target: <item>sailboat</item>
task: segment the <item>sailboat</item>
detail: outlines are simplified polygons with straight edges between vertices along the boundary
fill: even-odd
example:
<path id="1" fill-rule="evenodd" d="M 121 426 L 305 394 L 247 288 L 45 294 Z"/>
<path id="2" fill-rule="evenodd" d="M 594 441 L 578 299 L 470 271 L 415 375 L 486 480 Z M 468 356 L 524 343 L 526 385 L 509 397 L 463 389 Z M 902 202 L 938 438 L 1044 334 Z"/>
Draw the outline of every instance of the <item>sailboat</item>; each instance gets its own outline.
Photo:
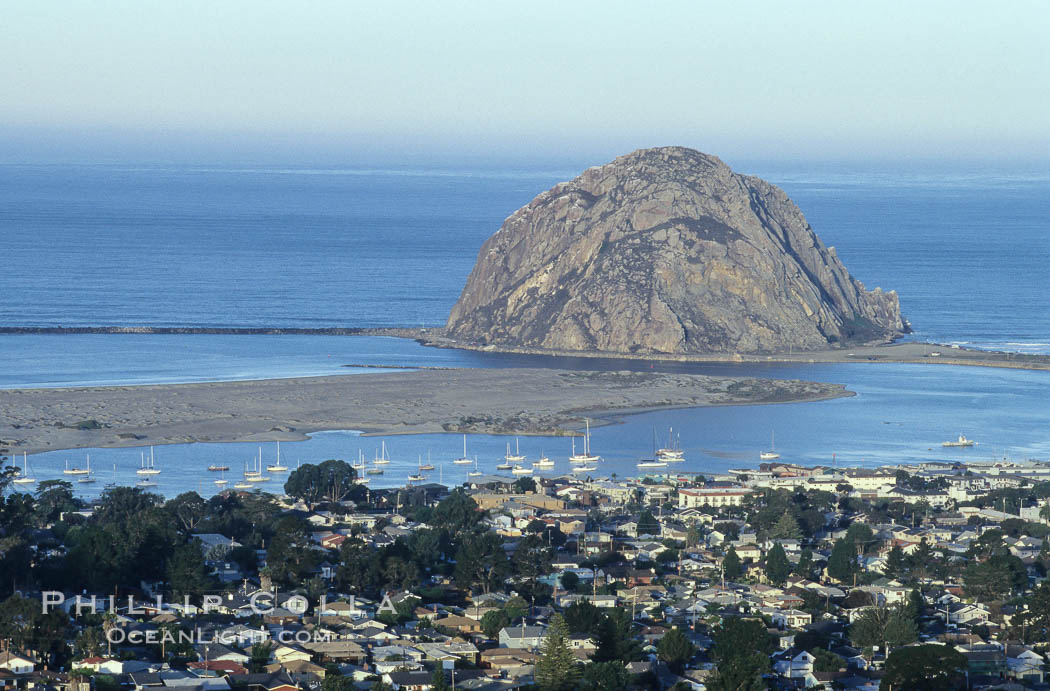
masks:
<path id="1" fill-rule="evenodd" d="M 252 488 L 252 484 L 248 481 L 249 477 L 249 471 L 247 463 L 245 463 L 244 471 L 244 475 L 242 480 L 234 484 L 234 489 L 241 490 L 247 490 Z"/>
<path id="2" fill-rule="evenodd" d="M 151 445 L 150 450 L 150 456 L 148 462 L 148 464 L 143 454 L 140 453 L 140 468 L 135 472 L 139 475 L 155 475 L 160 473 L 161 471 L 155 468 L 154 448 Z"/>
<path id="3" fill-rule="evenodd" d="M 467 477 L 478 477 L 484 474 L 478 469 L 478 465 L 477 456 L 475 456 L 474 461 L 474 470 L 467 473 Z"/>
<path id="4" fill-rule="evenodd" d="M 466 446 L 467 435 L 465 433 L 463 436 L 463 455 L 460 457 L 453 460 L 453 464 L 460 465 L 468 465 L 474 462 L 471 459 L 467 457 Z"/>
<path id="5" fill-rule="evenodd" d="M 430 456 L 430 452 L 428 449 L 428 460 L 426 464 L 420 464 L 417 468 L 421 471 L 429 471 L 434 469 L 434 465 L 431 463 Z"/>
<path id="6" fill-rule="evenodd" d="M 285 472 L 289 469 L 287 467 L 281 464 L 280 457 L 280 443 L 278 440 L 277 443 L 276 462 L 271 465 L 267 465 L 267 472 Z"/>
<path id="7" fill-rule="evenodd" d="M 657 450 L 655 455 L 657 460 L 668 462 L 684 462 L 684 454 L 680 447 L 680 438 L 673 437 L 673 429 L 669 427 L 668 443 L 667 447 L 661 448 Z"/>
<path id="8" fill-rule="evenodd" d="M 29 474 L 27 460 L 27 456 L 26 452 L 23 452 L 23 468 L 20 474 L 12 481 L 14 484 L 25 485 L 36 483 L 36 479 Z"/>
<path id="9" fill-rule="evenodd" d="M 380 475 L 384 474 L 384 469 L 380 467 L 383 463 L 387 463 L 390 461 L 386 461 L 379 456 L 378 451 L 374 459 L 372 467 L 368 467 L 365 471 L 367 475 Z M 383 453 L 385 454 L 385 442 L 384 445 L 384 449 Z"/>
<path id="10" fill-rule="evenodd" d="M 589 419 L 585 419 L 586 427 L 586 431 L 584 439 L 584 450 L 582 454 L 577 454 L 575 450 L 575 437 L 572 437 L 572 454 L 569 458 L 569 463 L 580 464 L 588 464 L 600 460 L 599 456 L 595 456 L 590 453 L 589 438 Z"/>
<path id="11" fill-rule="evenodd" d="M 255 459 L 255 465 L 251 471 L 246 474 L 245 480 L 250 483 L 258 483 L 270 481 L 271 477 L 262 475 L 262 451 L 260 445 L 258 455 Z"/>
<path id="12" fill-rule="evenodd" d="M 422 472 L 423 463 L 422 465 L 421 453 L 418 458 L 417 467 L 418 469 L 416 474 L 410 475 L 407 478 L 408 481 L 413 482 L 420 482 L 425 480 L 426 476 Z"/>
<path id="13" fill-rule="evenodd" d="M 509 441 L 507 444 L 507 450 L 504 459 L 507 463 L 518 463 L 523 462 L 526 458 L 525 456 L 520 454 L 520 450 L 518 446 L 518 439 L 516 436 L 515 443 L 515 453 L 511 455 Z"/>
<path id="14" fill-rule="evenodd" d="M 89 473 L 89 470 L 78 468 L 76 467 L 70 468 L 66 460 L 66 466 L 62 474 L 69 475 L 85 475 Z"/>
<path id="15" fill-rule="evenodd" d="M 513 475 L 531 475 L 533 472 L 533 468 L 527 468 L 521 465 L 514 465 L 511 471 Z"/>
<path id="16" fill-rule="evenodd" d="M 161 472 L 153 467 L 154 462 L 153 449 L 151 446 L 151 455 L 149 461 L 146 460 L 144 454 L 140 452 L 140 468 L 135 472 L 142 477 L 136 483 L 136 487 L 156 487 L 157 483 L 151 477 Z"/>
<path id="17" fill-rule="evenodd" d="M 95 478 L 91 476 L 90 463 L 90 455 L 87 455 L 86 468 L 86 472 L 83 476 L 78 478 L 78 483 L 83 484 L 92 484 L 96 482 Z"/>
<path id="18" fill-rule="evenodd" d="M 760 460 L 774 460 L 780 458 L 780 454 L 775 451 L 774 436 L 774 431 L 771 430 L 771 440 L 770 451 L 760 452 Z"/>
<path id="19" fill-rule="evenodd" d="M 381 441 L 381 452 L 374 461 L 374 465 L 384 465 L 390 463 L 385 447 L 385 441 Z"/>
<path id="20" fill-rule="evenodd" d="M 224 477 L 224 469 L 220 473 L 220 479 L 214 481 L 214 484 L 219 487 L 225 487 L 228 483 Z"/>
<path id="21" fill-rule="evenodd" d="M 549 458 L 544 455 L 541 450 L 541 454 L 537 461 L 534 461 L 532 465 L 535 468 L 546 469 L 554 467 L 555 463 Z"/>

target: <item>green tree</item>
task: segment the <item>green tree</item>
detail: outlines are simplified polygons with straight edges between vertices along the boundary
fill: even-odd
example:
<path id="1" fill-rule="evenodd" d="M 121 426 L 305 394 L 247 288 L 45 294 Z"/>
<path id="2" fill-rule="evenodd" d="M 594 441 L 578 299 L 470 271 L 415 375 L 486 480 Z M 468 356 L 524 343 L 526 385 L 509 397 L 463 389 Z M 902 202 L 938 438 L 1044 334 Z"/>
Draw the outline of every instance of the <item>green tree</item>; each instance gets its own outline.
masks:
<path id="1" fill-rule="evenodd" d="M 499 609 L 486 612 L 481 618 L 480 623 L 483 631 L 488 638 L 493 639 L 497 638 L 500 631 L 511 624 L 511 619 L 505 610 Z"/>
<path id="2" fill-rule="evenodd" d="M 845 660 L 839 656 L 823 648 L 815 648 L 809 651 L 815 658 L 814 667 L 814 672 L 833 673 L 847 668 L 847 664 Z"/>
<path id="3" fill-rule="evenodd" d="M 645 534 L 658 536 L 661 532 L 661 528 L 660 524 L 650 510 L 643 510 L 640 514 L 637 523 L 637 535 L 645 535 Z"/>
<path id="4" fill-rule="evenodd" d="M 686 665 L 696 652 L 696 648 L 686 636 L 677 628 L 672 628 L 660 638 L 657 648 L 657 654 L 660 660 L 666 663 L 671 670 L 677 674 L 681 674 Z"/>
<path id="5" fill-rule="evenodd" d="M 760 691 L 766 687 L 761 676 L 769 670 L 769 655 L 775 647 L 761 620 L 727 617 L 711 632 L 714 643 L 712 654 L 716 667 L 715 672 L 708 680 L 707 687 L 713 691 Z"/>
<path id="6" fill-rule="evenodd" d="M 450 691 L 451 687 L 446 678 L 444 670 L 441 665 L 440 660 L 435 668 L 431 678 L 430 689 L 432 691 Z"/>
<path id="7" fill-rule="evenodd" d="M 597 643 L 597 649 L 592 657 L 595 662 L 619 661 L 625 663 L 641 660 L 644 656 L 641 646 L 632 636 L 632 622 L 630 613 L 622 609 L 615 609 L 604 613 L 596 627 L 595 635 Z"/>
<path id="8" fill-rule="evenodd" d="M 44 480 L 37 485 L 35 512 L 38 525 L 42 527 L 54 523 L 62 513 L 75 510 L 78 504 L 73 494 L 73 487 L 70 482 L 63 480 Z"/>
<path id="9" fill-rule="evenodd" d="M 891 653 L 886 662 L 884 675 L 880 684 L 880 691 L 948 691 L 964 686 L 963 674 L 968 665 L 967 657 L 950 646 L 935 644 L 922 645 L 900 648 Z"/>
<path id="10" fill-rule="evenodd" d="M 724 578 L 731 581 L 739 578 L 743 572 L 742 563 L 733 546 L 730 546 L 723 558 L 722 571 Z"/>
<path id="11" fill-rule="evenodd" d="M 193 532 L 206 517 L 207 503 L 196 492 L 190 491 L 179 495 L 165 504 L 165 508 L 176 521 L 180 529 L 188 534 Z"/>
<path id="12" fill-rule="evenodd" d="M 264 668 L 269 662 L 272 651 L 272 647 L 270 643 L 257 643 L 252 645 L 249 653 L 250 655 L 248 666 L 250 672 L 257 673 L 262 672 Z"/>
<path id="13" fill-rule="evenodd" d="M 622 662 L 614 661 L 609 662 L 597 662 L 585 666 L 577 688 L 589 691 L 625 691 L 630 687 L 631 675 Z"/>
<path id="14" fill-rule="evenodd" d="M 575 572 L 567 571 L 561 575 L 561 584 L 564 589 L 570 592 L 575 592 L 579 584 L 580 578 Z"/>
<path id="15" fill-rule="evenodd" d="M 195 540 L 190 543 L 177 546 L 168 562 L 168 582 L 175 599 L 180 600 L 187 595 L 199 598 L 214 585 L 204 561 L 199 541 Z"/>
<path id="16" fill-rule="evenodd" d="M 768 533 L 768 537 L 775 540 L 796 539 L 800 537 L 801 533 L 798 522 L 789 510 L 784 512 Z"/>
<path id="17" fill-rule="evenodd" d="M 567 691 L 574 688 L 578 674 L 575 658 L 567 643 L 569 632 L 562 615 L 555 614 L 551 620 L 540 647 L 539 656 L 535 664 L 534 677 L 541 691 Z"/>
<path id="18" fill-rule="evenodd" d="M 857 570 L 857 554 L 854 542 L 846 538 L 839 538 L 834 544 L 828 560 L 827 572 L 830 577 L 841 582 L 851 582 Z"/>
<path id="19" fill-rule="evenodd" d="M 795 567 L 795 574 L 800 577 L 808 579 L 811 575 L 813 564 L 813 554 L 811 549 L 806 548 L 801 551 L 799 560 Z"/>
<path id="20" fill-rule="evenodd" d="M 864 648 L 884 645 L 892 648 L 914 642 L 919 638 L 915 620 L 907 607 L 870 607 L 855 619 L 849 630 L 851 640 L 856 647 Z"/>
<path id="21" fill-rule="evenodd" d="M 355 688 L 352 677 L 347 677 L 342 674 L 327 672 L 323 680 L 321 686 L 321 691 L 354 691 Z"/>
<path id="22" fill-rule="evenodd" d="M 316 465 L 312 464 L 302 465 L 290 474 L 284 486 L 285 494 L 302 500 L 308 504 L 314 504 L 323 501 L 335 503 L 352 498 L 355 493 L 363 494 L 364 490 L 356 483 L 357 477 L 356 470 L 343 460 L 330 459 Z"/>
<path id="23" fill-rule="evenodd" d="M 521 477 L 516 479 L 512 486 L 513 491 L 520 494 L 532 492 L 536 492 L 536 483 L 534 479 L 530 477 Z"/>
<path id="24" fill-rule="evenodd" d="M 573 602 L 565 611 L 563 615 L 570 632 L 575 633 L 595 634 L 602 619 L 601 610 L 586 600 Z"/>
<path id="25" fill-rule="evenodd" d="M 791 565 L 781 544 L 777 541 L 766 555 L 765 573 L 770 582 L 775 585 L 780 586 L 784 584 L 791 572 Z"/>
<path id="26" fill-rule="evenodd" d="M 266 564 L 274 581 L 281 584 L 298 584 L 305 573 L 313 569 L 321 560 L 321 553 L 313 547 L 310 537 L 309 524 L 299 517 L 289 516 L 281 519 L 275 526 L 274 534 L 267 549 Z"/>
<path id="27" fill-rule="evenodd" d="M 509 573 L 510 569 L 503 546 L 502 538 L 493 531 L 483 533 L 467 533 L 463 535 L 459 548 L 456 553 L 456 563 L 454 573 L 456 583 L 461 587 L 470 588 L 480 585 L 486 593 L 500 585 Z M 539 542 L 535 536 L 530 536 L 521 542 L 530 538 Z"/>
<path id="28" fill-rule="evenodd" d="M 900 545 L 894 545 L 887 554 L 886 561 L 886 566 L 884 570 L 884 575 L 889 578 L 893 579 L 900 580 L 905 576 L 906 568 L 906 561 L 904 553 Z"/>
<path id="29" fill-rule="evenodd" d="M 427 523 L 432 527 L 443 529 L 453 535 L 476 528 L 484 516 L 477 504 L 462 488 L 456 488 L 435 507 Z"/>

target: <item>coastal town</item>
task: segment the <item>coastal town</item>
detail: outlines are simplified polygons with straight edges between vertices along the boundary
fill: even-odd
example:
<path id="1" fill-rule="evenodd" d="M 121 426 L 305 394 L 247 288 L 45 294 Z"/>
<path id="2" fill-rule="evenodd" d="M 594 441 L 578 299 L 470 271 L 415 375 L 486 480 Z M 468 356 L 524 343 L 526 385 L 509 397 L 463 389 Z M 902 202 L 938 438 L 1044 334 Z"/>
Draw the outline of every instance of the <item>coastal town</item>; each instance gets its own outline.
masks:
<path id="1" fill-rule="evenodd" d="M 871 469 L 803 466 L 774 459 L 754 467 L 703 475 L 666 468 L 640 477 L 477 475 L 456 488 L 426 481 L 402 488 L 368 489 L 348 462 L 333 460 L 294 469 L 280 494 L 230 490 L 206 500 L 191 491 L 167 500 L 140 487 L 108 487 L 95 501 L 78 500 L 64 479 L 18 486 L 15 468 L 6 466 L 0 528 L 0 683 L 4 689 L 265 691 L 379 689 L 742 689 L 1043 688 L 1050 630 L 1050 462 L 938 462 Z"/>

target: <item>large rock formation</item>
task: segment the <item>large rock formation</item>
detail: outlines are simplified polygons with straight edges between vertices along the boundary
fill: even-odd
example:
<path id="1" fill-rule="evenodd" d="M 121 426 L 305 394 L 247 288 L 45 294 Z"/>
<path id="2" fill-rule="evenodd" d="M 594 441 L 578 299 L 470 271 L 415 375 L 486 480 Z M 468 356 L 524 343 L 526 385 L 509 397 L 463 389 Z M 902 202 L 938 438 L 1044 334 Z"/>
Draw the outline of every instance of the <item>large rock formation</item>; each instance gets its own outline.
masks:
<path id="1" fill-rule="evenodd" d="M 446 334 L 457 341 L 574 351 L 693 353 L 758 352 L 826 348 L 831 344 L 888 339 L 906 330 L 895 292 L 868 291 L 849 274 L 832 249 L 824 246 L 794 203 L 780 189 L 756 177 L 735 174 L 717 158 L 687 148 L 669 147 L 636 151 L 557 185 L 514 213 L 485 244 L 447 323 Z"/>

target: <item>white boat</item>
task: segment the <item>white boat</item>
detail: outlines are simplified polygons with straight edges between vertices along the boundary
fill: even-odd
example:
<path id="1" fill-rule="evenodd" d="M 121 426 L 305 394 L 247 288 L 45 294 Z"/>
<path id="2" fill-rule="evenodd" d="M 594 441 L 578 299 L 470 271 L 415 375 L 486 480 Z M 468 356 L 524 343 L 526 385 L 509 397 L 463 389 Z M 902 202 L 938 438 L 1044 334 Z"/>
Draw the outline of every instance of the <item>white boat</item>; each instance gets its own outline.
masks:
<path id="1" fill-rule="evenodd" d="M 220 479 L 213 481 L 216 486 L 221 487 L 225 487 L 228 483 L 224 477 L 224 469 L 220 473 Z"/>
<path id="2" fill-rule="evenodd" d="M 668 463 L 663 461 L 646 459 L 636 463 L 636 467 L 641 469 L 656 468 L 663 468 L 668 466 Z"/>
<path id="3" fill-rule="evenodd" d="M 285 472 L 289 469 L 287 467 L 281 464 L 280 457 L 280 443 L 278 440 L 277 443 L 276 462 L 271 465 L 267 465 L 267 472 Z"/>
<path id="4" fill-rule="evenodd" d="M 580 464 L 588 464 L 597 462 L 601 458 L 591 454 L 589 442 L 589 419 L 585 419 L 586 429 L 584 440 L 584 449 L 582 454 L 577 454 L 575 450 L 575 437 L 572 437 L 572 454 L 569 458 L 569 463 Z"/>
<path id="5" fill-rule="evenodd" d="M 385 447 L 385 441 L 382 441 L 381 444 L 382 450 L 373 461 L 373 465 L 384 465 L 390 463 Z"/>
<path id="6" fill-rule="evenodd" d="M 959 435 L 957 440 L 951 440 L 942 442 L 942 447 L 972 447 L 976 445 L 976 441 L 968 439 L 964 435 Z"/>
<path id="7" fill-rule="evenodd" d="M 144 477 L 136 482 L 136 487 L 157 487 L 157 482 L 147 477 Z"/>
<path id="8" fill-rule="evenodd" d="M 463 436 L 463 455 L 460 457 L 453 460 L 453 464 L 460 465 L 468 465 L 474 462 L 471 459 L 467 457 L 466 446 L 466 440 L 467 436 L 465 433 Z"/>
<path id="9" fill-rule="evenodd" d="M 760 460 L 774 460 L 780 458 L 780 454 L 775 451 L 774 434 L 771 430 L 771 442 L 770 451 L 760 452 Z"/>
<path id="10" fill-rule="evenodd" d="M 92 484 L 96 482 L 95 478 L 91 476 L 90 461 L 90 455 L 87 455 L 86 468 L 86 474 L 78 478 L 78 483 L 83 484 Z"/>
<path id="11" fill-rule="evenodd" d="M 350 466 L 357 472 L 358 476 L 359 475 L 363 474 L 367 467 L 367 465 L 362 452 L 359 448 L 359 453 L 357 461 Z"/>
<path id="12" fill-rule="evenodd" d="M 135 472 L 139 475 L 144 476 L 159 474 L 161 471 L 155 468 L 154 448 L 151 445 L 150 450 L 150 456 L 148 462 L 146 460 L 143 454 L 140 453 L 140 468 Z"/>
<path id="13" fill-rule="evenodd" d="M 435 468 L 430 459 L 430 453 L 428 449 L 428 462 L 425 464 L 421 464 L 418 466 L 418 470 L 423 471 L 430 471 Z"/>
<path id="14" fill-rule="evenodd" d="M 578 465 L 572 468 L 572 473 L 592 472 L 597 471 L 597 465 Z"/>
<path id="15" fill-rule="evenodd" d="M 250 483 L 260 483 L 269 481 L 271 478 L 262 474 L 262 454 L 261 447 L 259 447 L 259 454 L 255 459 L 255 465 L 252 469 L 245 472 L 244 481 Z"/>
<path id="16" fill-rule="evenodd" d="M 15 484 L 22 485 L 34 484 L 37 480 L 30 475 L 28 470 L 27 453 L 23 451 L 23 468 L 17 477 L 11 481 Z"/>
<path id="17" fill-rule="evenodd" d="M 497 470 L 510 470 L 514 467 L 513 464 L 509 463 L 502 463 L 495 466 Z"/>
<path id="18" fill-rule="evenodd" d="M 523 466 L 519 465 L 514 465 L 511 471 L 513 475 L 530 475 L 534 472 L 532 468 L 527 468 Z"/>
<path id="19" fill-rule="evenodd" d="M 515 453 L 511 455 L 509 441 L 507 444 L 507 450 L 503 460 L 508 463 L 519 463 L 524 462 L 527 456 L 520 454 L 520 449 L 518 446 L 518 440 L 516 436 L 515 445 Z"/>
<path id="20" fill-rule="evenodd" d="M 234 489 L 243 490 L 252 489 L 253 485 L 251 483 L 244 481 L 233 484 Z"/>
<path id="21" fill-rule="evenodd" d="M 533 467 L 543 469 L 550 468 L 554 467 L 555 464 L 556 463 L 541 453 L 541 455 L 538 460 L 533 462 Z"/>
<path id="22" fill-rule="evenodd" d="M 355 479 L 355 483 L 361 485 L 367 485 L 370 481 L 371 478 L 365 477 L 359 477 Z"/>
<path id="23" fill-rule="evenodd" d="M 478 477 L 484 474 L 478 469 L 477 456 L 475 456 L 474 463 L 475 466 L 473 471 L 468 472 L 467 475 L 469 477 Z"/>
<path id="24" fill-rule="evenodd" d="M 673 429 L 669 427 L 669 435 L 667 447 L 661 448 L 656 451 L 656 459 L 667 462 L 684 462 L 684 454 L 680 447 L 680 440 L 673 437 Z"/>
<path id="25" fill-rule="evenodd" d="M 421 475 L 417 474 L 407 476 L 407 480 L 411 482 L 421 482 L 426 480 L 426 476 Z"/>
<path id="26" fill-rule="evenodd" d="M 63 474 L 68 475 L 74 476 L 79 475 L 85 475 L 89 474 L 89 470 L 75 467 L 70 468 L 66 460 L 66 465 Z"/>

